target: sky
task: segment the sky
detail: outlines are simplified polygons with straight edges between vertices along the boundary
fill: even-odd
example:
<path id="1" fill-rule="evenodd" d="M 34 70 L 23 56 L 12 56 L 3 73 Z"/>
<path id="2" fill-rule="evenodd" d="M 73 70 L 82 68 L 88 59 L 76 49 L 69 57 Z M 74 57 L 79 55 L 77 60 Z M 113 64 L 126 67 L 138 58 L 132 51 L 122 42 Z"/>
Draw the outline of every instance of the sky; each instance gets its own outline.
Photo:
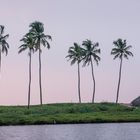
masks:
<path id="1" fill-rule="evenodd" d="M 22 54 L 18 54 L 18 47 L 23 43 L 19 40 L 29 31 L 29 24 L 35 21 L 39 21 L 44 24 L 45 34 L 52 35 L 52 41 L 50 42 L 51 48 L 50 50 L 43 48 L 42 55 L 42 76 L 43 98 L 43 103 L 78 102 L 77 81 L 77 64 L 71 66 L 69 61 L 65 58 L 67 54 L 69 47 L 73 46 L 74 41 L 80 44 L 88 38 L 94 42 L 99 42 L 99 46 L 101 50 L 101 60 L 98 66 L 94 63 L 94 69 L 96 84 L 95 102 L 115 102 L 118 79 L 119 67 L 119 59 L 113 60 L 113 56 L 110 55 L 111 49 L 114 47 L 112 42 L 120 38 L 127 40 L 128 45 L 132 45 L 132 51 L 135 57 L 123 61 L 121 85 L 120 90 L 119 102 L 128 103 L 140 95 L 140 54 L 139 56 L 140 48 L 140 42 L 139 44 L 140 36 L 140 0 L 70 0 L 4 0 L 0 0 L 0 25 L 5 25 L 5 33 L 10 35 L 7 41 L 10 46 L 8 56 L 2 56 L 2 70 L 0 76 L 0 105 L 22 105 L 27 104 L 28 78 L 28 51 L 23 52 Z M 91 70 L 90 66 L 86 67 L 81 67 L 81 92 L 82 102 L 91 102 L 92 94 L 92 83 Z M 35 53 L 32 58 L 32 75 L 31 98 L 31 104 L 39 104 L 38 66 L 38 53 Z"/>

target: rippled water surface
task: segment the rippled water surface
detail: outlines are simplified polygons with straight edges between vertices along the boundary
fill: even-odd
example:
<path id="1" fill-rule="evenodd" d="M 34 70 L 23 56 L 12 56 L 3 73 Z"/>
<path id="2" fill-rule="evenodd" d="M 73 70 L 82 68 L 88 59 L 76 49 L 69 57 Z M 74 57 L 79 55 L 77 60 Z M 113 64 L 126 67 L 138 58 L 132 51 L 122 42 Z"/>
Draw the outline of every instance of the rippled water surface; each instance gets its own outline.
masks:
<path id="1" fill-rule="evenodd" d="M 107 123 L 103 124 L 83 124 L 63 125 L 40 125 L 22 126 L 6 126 L 0 127 L 0 140 L 140 140 L 140 123 Z"/>

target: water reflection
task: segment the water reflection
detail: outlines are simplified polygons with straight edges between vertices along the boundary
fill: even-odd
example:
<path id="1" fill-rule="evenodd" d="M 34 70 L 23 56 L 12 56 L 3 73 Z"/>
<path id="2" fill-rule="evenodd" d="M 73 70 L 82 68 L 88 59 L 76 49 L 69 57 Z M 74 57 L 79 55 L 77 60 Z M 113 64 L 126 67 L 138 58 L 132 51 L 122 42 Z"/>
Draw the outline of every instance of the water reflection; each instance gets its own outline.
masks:
<path id="1" fill-rule="evenodd" d="M 0 127 L 0 140 L 140 140 L 140 123 L 112 123 L 108 124 L 86 124 L 62 125 L 46 125 L 18 126 L 12 126 Z"/>

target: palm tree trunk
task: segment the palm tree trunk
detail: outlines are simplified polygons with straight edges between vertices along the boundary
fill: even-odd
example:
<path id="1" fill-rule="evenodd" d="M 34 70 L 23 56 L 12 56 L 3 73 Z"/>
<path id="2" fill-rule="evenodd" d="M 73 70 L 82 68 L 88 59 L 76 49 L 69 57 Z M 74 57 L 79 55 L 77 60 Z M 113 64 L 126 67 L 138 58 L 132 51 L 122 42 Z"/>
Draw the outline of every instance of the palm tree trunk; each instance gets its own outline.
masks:
<path id="1" fill-rule="evenodd" d="M 121 77 L 122 65 L 122 57 L 120 63 L 119 78 L 117 91 L 116 101 L 116 105 L 118 102 L 119 93 L 120 85 Z"/>
<path id="2" fill-rule="evenodd" d="M 31 81 L 31 50 L 29 53 L 29 82 L 28 95 L 28 110 L 30 106 L 30 93 Z"/>
<path id="3" fill-rule="evenodd" d="M 78 93 L 79 99 L 79 103 L 81 103 L 81 99 L 80 90 L 80 70 L 79 61 L 78 64 Z"/>
<path id="4" fill-rule="evenodd" d="M 93 90 L 92 103 L 94 103 L 95 95 L 95 78 L 93 69 L 93 65 L 92 58 L 91 59 L 91 67 L 92 73 L 93 85 Z"/>
<path id="5" fill-rule="evenodd" d="M 42 90 L 41 77 L 41 51 L 39 46 L 39 81 L 40 95 L 40 105 L 42 105 Z"/>

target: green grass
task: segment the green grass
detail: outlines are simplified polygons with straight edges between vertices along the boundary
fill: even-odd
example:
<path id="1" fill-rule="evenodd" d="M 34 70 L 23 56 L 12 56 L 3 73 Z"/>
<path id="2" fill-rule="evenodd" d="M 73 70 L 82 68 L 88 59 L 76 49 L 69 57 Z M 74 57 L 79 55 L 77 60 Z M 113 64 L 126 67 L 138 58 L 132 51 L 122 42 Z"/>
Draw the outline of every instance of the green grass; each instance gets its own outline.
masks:
<path id="1" fill-rule="evenodd" d="M 99 123 L 104 122 L 102 123 L 109 122 L 140 122 L 140 107 L 136 107 L 138 108 L 124 106 L 119 104 L 117 105 L 113 103 L 101 103 L 95 104 L 85 103 L 81 104 L 71 103 L 64 103 L 62 104 L 51 104 L 40 106 L 31 106 L 30 109 L 26 109 L 28 108 L 24 106 L 0 106 L 0 125 L 11 125 L 40 124 L 57 124 L 78 123 Z"/>

